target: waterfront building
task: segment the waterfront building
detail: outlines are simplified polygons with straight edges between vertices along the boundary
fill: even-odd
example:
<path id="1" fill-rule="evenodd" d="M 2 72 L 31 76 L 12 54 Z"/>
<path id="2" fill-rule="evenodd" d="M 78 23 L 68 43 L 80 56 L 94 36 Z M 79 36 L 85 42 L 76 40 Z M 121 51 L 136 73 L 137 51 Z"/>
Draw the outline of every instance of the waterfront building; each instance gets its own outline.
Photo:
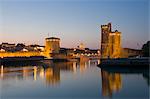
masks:
<path id="1" fill-rule="evenodd" d="M 44 52 L 45 48 L 45 46 L 39 46 L 34 49 L 37 49 L 39 51 Z"/>
<path id="2" fill-rule="evenodd" d="M 27 46 L 21 43 L 20 43 L 13 47 L 12 46 L 8 47 L 9 46 L 5 47 L 0 47 L 0 58 L 7 57 L 22 57 L 39 56 L 44 56 L 45 58 L 52 59 L 72 59 L 77 57 L 78 58 L 85 56 L 86 57 L 100 57 L 100 53 L 98 52 L 101 52 L 97 49 L 93 49 L 85 48 L 83 44 L 80 44 L 80 48 L 75 48 L 77 49 L 71 48 L 60 48 L 60 38 L 52 37 L 48 37 L 50 38 L 45 38 L 45 46 L 35 45 L 37 44 L 31 45 L 29 45 Z M 3 45 L 7 45 L 8 43 L 7 44 L 3 44 Z"/>
<path id="3" fill-rule="evenodd" d="M 0 52 L 5 52 L 5 49 L 0 49 Z"/>
<path id="4" fill-rule="evenodd" d="M 83 43 L 79 43 L 81 44 L 78 46 L 78 49 L 83 50 L 85 50 L 85 45 Z"/>
<path id="5" fill-rule="evenodd" d="M 122 48 L 121 53 L 121 57 L 123 58 L 134 57 L 138 56 L 142 56 L 142 50 L 138 49 L 124 48 Z"/>
<path id="6" fill-rule="evenodd" d="M 90 57 L 100 57 L 100 51 L 97 49 L 92 49 L 86 48 L 86 50 L 75 49 L 73 53 L 73 56 L 78 57 L 83 57 L 81 56 Z"/>
<path id="7" fill-rule="evenodd" d="M 101 58 L 119 58 L 121 53 L 121 32 L 118 32 L 118 30 L 112 31 L 111 23 L 108 23 L 108 25 L 101 25 Z"/>
<path id="8" fill-rule="evenodd" d="M 2 43 L 1 45 L 2 49 L 4 47 L 15 47 L 15 44 L 6 43 Z"/>
<path id="9" fill-rule="evenodd" d="M 52 54 L 59 54 L 60 48 L 60 38 L 52 37 L 48 38 L 46 38 L 45 41 L 45 56 L 48 58 L 50 58 Z"/>

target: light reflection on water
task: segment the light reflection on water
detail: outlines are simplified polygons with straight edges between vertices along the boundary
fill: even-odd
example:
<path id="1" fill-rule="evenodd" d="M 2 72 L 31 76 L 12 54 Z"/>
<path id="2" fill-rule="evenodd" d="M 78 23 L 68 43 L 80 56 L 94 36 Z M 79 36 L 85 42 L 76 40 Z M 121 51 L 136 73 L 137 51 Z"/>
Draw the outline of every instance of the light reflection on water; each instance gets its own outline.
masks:
<path id="1" fill-rule="evenodd" d="M 98 98 L 96 99 L 103 98 L 120 98 L 118 99 L 125 98 L 139 98 L 143 99 L 144 98 L 148 98 L 149 90 L 149 77 L 145 76 L 145 72 L 141 73 L 130 73 L 132 72 L 123 73 L 110 72 L 106 70 L 101 70 L 97 65 L 99 62 L 99 60 L 88 60 L 90 61 L 70 62 L 54 62 L 47 64 L 49 65 L 41 64 L 23 64 L 19 65 L 15 64 L 14 66 L 1 66 L 0 74 L 1 94 L 1 98 L 4 99 L 9 99 L 36 98 L 40 99 L 47 98 L 53 98 L 51 99 L 58 98 L 82 98 L 87 98 L 87 97 L 91 99 Z"/>

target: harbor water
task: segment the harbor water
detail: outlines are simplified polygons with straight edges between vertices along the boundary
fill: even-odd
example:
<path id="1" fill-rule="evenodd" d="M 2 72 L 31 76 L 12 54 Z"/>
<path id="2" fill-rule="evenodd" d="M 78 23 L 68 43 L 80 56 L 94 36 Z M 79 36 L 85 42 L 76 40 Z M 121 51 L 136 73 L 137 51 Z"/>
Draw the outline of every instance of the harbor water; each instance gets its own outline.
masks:
<path id="1" fill-rule="evenodd" d="M 140 72 L 135 72 L 133 73 L 129 71 L 125 72 L 127 73 L 118 72 L 118 70 L 112 72 L 105 70 L 103 70 L 97 66 L 99 64 L 99 60 L 87 60 L 89 61 L 71 62 L 55 62 L 47 64 L 48 65 L 42 64 L 25 64 L 25 63 L 9 65 L 1 65 L 0 76 L 0 98 L 3 99 L 148 99 L 149 97 L 149 77 L 150 76 L 146 74 L 149 74 L 147 70 L 143 70 Z"/>

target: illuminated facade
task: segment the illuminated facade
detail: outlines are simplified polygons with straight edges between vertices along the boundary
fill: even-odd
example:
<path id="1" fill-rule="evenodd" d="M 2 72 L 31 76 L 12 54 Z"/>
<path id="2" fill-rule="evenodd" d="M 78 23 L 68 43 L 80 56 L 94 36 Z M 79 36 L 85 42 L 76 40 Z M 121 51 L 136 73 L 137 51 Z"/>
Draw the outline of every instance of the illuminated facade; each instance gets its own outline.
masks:
<path id="1" fill-rule="evenodd" d="M 16 52 L 0 52 L 0 58 L 7 57 L 24 57 L 37 56 L 42 56 L 41 52 L 37 51 L 29 51 L 25 52 L 23 51 L 20 51 Z"/>
<path id="2" fill-rule="evenodd" d="M 85 50 L 85 45 L 82 43 L 81 42 L 79 46 L 78 46 L 80 50 Z"/>
<path id="3" fill-rule="evenodd" d="M 111 23 L 108 23 L 108 25 L 101 25 L 101 57 L 104 58 L 119 58 L 121 53 L 121 32 L 118 32 L 117 30 L 113 32 L 112 31 Z"/>
<path id="4" fill-rule="evenodd" d="M 60 46 L 60 40 L 59 38 L 51 37 L 50 38 L 46 38 L 45 41 L 45 48 L 43 47 L 39 48 L 41 47 L 33 47 L 31 51 L 31 47 L 27 49 L 30 49 L 28 50 L 24 48 L 21 50 L 17 51 L 13 50 L 15 49 L 15 47 L 11 48 L 13 47 L 6 47 L 7 50 L 8 49 L 12 49 L 11 51 L 7 51 L 1 48 L 0 53 L 0 58 L 7 57 L 23 57 L 38 56 L 44 56 L 48 58 L 51 58 L 51 54 L 59 54 Z M 4 45 L 6 46 L 6 44 Z M 39 49 L 41 50 L 38 50 Z"/>
<path id="5" fill-rule="evenodd" d="M 126 48 L 122 48 L 121 53 L 121 57 L 124 58 L 133 57 L 138 56 L 142 56 L 142 50 L 136 49 Z"/>
<path id="6" fill-rule="evenodd" d="M 9 57 L 22 57 L 39 56 L 45 56 L 42 58 L 53 59 L 66 59 L 64 60 L 69 59 L 67 60 L 72 59 L 77 57 L 78 58 L 83 58 L 85 56 L 86 58 L 91 57 L 98 57 L 99 59 L 100 55 L 100 51 L 96 49 L 92 50 L 93 49 L 85 48 L 85 47 L 82 42 L 79 47 L 75 49 L 71 48 L 60 48 L 60 38 L 52 37 L 48 37 L 50 38 L 45 38 L 45 46 L 35 45 L 37 44 L 33 45 L 29 45 L 27 46 L 23 44 L 18 44 L 14 46 L 9 46 L 7 45 L 12 45 L 7 43 L 5 44 L 0 44 L 0 58 Z M 6 45 L 8 46 L 6 47 L 5 47 Z"/>
<path id="7" fill-rule="evenodd" d="M 46 38 L 45 41 L 45 56 L 48 58 L 52 57 L 51 56 L 51 54 L 59 54 L 60 48 L 60 39 L 59 38 L 51 37 L 50 38 Z"/>

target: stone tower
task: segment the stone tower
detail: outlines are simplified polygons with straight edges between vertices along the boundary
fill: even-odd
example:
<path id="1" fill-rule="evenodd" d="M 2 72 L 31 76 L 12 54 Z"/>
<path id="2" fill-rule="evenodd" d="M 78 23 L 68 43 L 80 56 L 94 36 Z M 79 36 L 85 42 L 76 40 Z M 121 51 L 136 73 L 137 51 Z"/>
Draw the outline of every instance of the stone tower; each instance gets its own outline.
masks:
<path id="1" fill-rule="evenodd" d="M 47 58 L 51 58 L 51 54 L 59 54 L 60 46 L 60 38 L 52 37 L 48 38 L 46 38 L 45 41 L 45 55 Z"/>
<path id="2" fill-rule="evenodd" d="M 106 24 L 108 25 L 101 25 L 101 58 L 118 58 L 120 57 L 121 49 L 121 32 L 118 32 L 117 30 L 113 32 L 111 28 L 111 23 Z"/>

